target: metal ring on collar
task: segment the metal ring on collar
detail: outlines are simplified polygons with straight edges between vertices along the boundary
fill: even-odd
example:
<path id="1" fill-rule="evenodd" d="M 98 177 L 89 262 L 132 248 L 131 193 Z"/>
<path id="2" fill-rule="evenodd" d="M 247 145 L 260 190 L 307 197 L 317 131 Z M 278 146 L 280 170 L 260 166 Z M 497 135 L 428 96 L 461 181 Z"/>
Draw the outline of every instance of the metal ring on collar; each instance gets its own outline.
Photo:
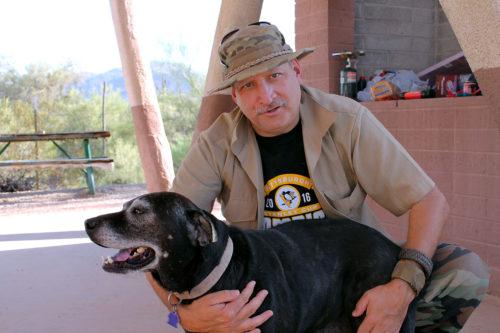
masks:
<path id="1" fill-rule="evenodd" d="M 430 276 L 433 268 L 433 264 L 432 260 L 423 253 L 422 252 L 415 249 L 402 248 L 399 254 L 399 259 L 402 259 L 411 260 L 419 264 L 423 269 L 427 280 Z"/>
<path id="2" fill-rule="evenodd" d="M 172 291 L 170 292 L 169 292 L 167 300 L 168 304 L 171 306 L 172 310 L 172 312 L 177 312 L 178 305 L 181 304 L 182 300 L 179 300 L 177 303 L 173 304 L 172 301 L 172 297 L 175 296 Z"/>

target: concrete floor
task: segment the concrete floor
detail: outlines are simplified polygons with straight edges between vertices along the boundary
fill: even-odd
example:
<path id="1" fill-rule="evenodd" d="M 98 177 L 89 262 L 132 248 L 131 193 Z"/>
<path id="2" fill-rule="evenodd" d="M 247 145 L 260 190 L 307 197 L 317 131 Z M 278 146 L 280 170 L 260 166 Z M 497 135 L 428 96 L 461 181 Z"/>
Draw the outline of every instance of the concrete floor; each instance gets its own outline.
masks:
<path id="1" fill-rule="evenodd" d="M 35 332 L 46 333 L 70 332 L 77 333 L 98 332 L 116 333 L 139 332 L 183 332 L 170 328 L 165 322 L 166 312 L 163 306 L 150 289 L 142 274 L 117 275 L 106 273 L 101 269 L 101 257 L 115 252 L 95 246 L 87 238 L 83 230 L 83 221 L 88 217 L 121 209 L 121 203 L 114 202 L 107 205 L 81 207 L 77 209 L 60 209 L 53 211 L 42 209 L 26 213 L 7 212 L 0 207 L 0 311 L 0 333 L 28 333 Z M 477 311 L 473 315 L 463 332 L 470 333 L 497 333 L 500 329 L 500 298 L 489 296 Z"/>
<path id="2" fill-rule="evenodd" d="M 83 221 L 88 217 L 120 209 L 121 203 L 115 207 L 88 208 L 50 212 L 39 211 L 13 215 L 4 215 L 0 212 L 0 308 L 0 333 L 27 333 L 36 332 L 45 333 L 70 332 L 74 333 L 103 332 L 152 332 L 183 332 L 170 328 L 166 323 L 166 310 L 150 289 L 143 275 L 139 273 L 124 275 L 117 275 L 104 272 L 101 268 L 101 256 L 112 255 L 115 251 L 98 247 L 89 241 L 83 229 Z"/>

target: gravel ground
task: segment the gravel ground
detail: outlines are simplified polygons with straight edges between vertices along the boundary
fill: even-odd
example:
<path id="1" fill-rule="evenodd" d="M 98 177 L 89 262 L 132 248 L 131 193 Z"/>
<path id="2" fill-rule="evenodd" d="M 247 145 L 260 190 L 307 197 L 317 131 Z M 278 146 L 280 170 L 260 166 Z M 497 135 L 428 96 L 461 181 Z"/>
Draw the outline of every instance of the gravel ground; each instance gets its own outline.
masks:
<path id="1" fill-rule="evenodd" d="M 98 187 L 95 195 L 90 195 L 86 188 L 54 191 L 34 191 L 7 193 L 0 193 L 0 215 L 7 215 L 40 210 L 48 211 L 55 211 L 63 209 L 74 209 L 80 207 L 96 207 L 105 206 L 118 203 L 123 203 L 130 199 L 147 192 L 145 184 L 129 184 L 127 185 L 113 185 Z"/>

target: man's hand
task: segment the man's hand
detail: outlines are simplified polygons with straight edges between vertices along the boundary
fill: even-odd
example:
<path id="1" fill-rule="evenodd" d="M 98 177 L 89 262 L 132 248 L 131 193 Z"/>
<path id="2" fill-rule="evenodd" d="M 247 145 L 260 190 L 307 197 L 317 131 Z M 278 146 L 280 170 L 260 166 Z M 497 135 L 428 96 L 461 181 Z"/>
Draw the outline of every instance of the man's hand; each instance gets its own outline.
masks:
<path id="1" fill-rule="evenodd" d="M 247 332 L 256 333 L 261 331 L 256 328 L 270 318 L 274 314 L 269 310 L 264 312 L 254 317 L 250 318 L 257 310 L 264 300 L 268 293 L 266 290 L 262 290 L 251 300 L 250 300 L 255 284 L 252 280 L 241 293 L 237 290 L 229 290 L 212 293 L 204 296 L 194 301 L 189 305 L 180 305 L 178 308 L 178 313 L 182 327 L 187 331 L 200 332 Z"/>
<path id="2" fill-rule="evenodd" d="M 358 333 L 388 333 L 399 332 L 406 315 L 408 307 L 411 302 L 414 298 L 415 294 L 409 285 L 405 281 L 398 279 L 394 279 L 385 285 L 378 286 L 365 292 L 358 302 L 355 309 L 352 314 L 355 317 L 361 316 L 366 310 L 366 316 L 358 329 Z"/>

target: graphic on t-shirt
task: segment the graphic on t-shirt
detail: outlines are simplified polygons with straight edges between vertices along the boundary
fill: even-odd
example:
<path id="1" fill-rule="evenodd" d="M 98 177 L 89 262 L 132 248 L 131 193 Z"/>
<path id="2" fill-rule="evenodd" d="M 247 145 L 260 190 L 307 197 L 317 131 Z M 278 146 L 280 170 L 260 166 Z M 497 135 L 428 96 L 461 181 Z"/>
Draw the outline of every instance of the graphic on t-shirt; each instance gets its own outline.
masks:
<path id="1" fill-rule="evenodd" d="M 296 208 L 300 205 L 300 193 L 296 188 L 292 186 L 287 185 L 279 188 L 276 192 L 274 201 L 276 202 L 280 210 L 288 210 Z"/>
<path id="2" fill-rule="evenodd" d="M 325 215 L 315 194 L 313 181 L 309 177 L 309 173 L 303 143 L 301 121 L 289 132 L 272 137 L 264 137 L 256 135 L 257 142 L 260 150 L 264 183 L 265 201 L 263 227 L 270 228 L 296 220 L 323 219 Z"/>
<path id="3" fill-rule="evenodd" d="M 269 228 L 288 222 L 295 220 L 312 219 L 320 219 L 326 217 L 317 199 L 313 190 L 313 184 L 310 178 L 297 174 L 283 174 L 269 180 L 264 187 L 265 193 L 264 227 Z"/>

